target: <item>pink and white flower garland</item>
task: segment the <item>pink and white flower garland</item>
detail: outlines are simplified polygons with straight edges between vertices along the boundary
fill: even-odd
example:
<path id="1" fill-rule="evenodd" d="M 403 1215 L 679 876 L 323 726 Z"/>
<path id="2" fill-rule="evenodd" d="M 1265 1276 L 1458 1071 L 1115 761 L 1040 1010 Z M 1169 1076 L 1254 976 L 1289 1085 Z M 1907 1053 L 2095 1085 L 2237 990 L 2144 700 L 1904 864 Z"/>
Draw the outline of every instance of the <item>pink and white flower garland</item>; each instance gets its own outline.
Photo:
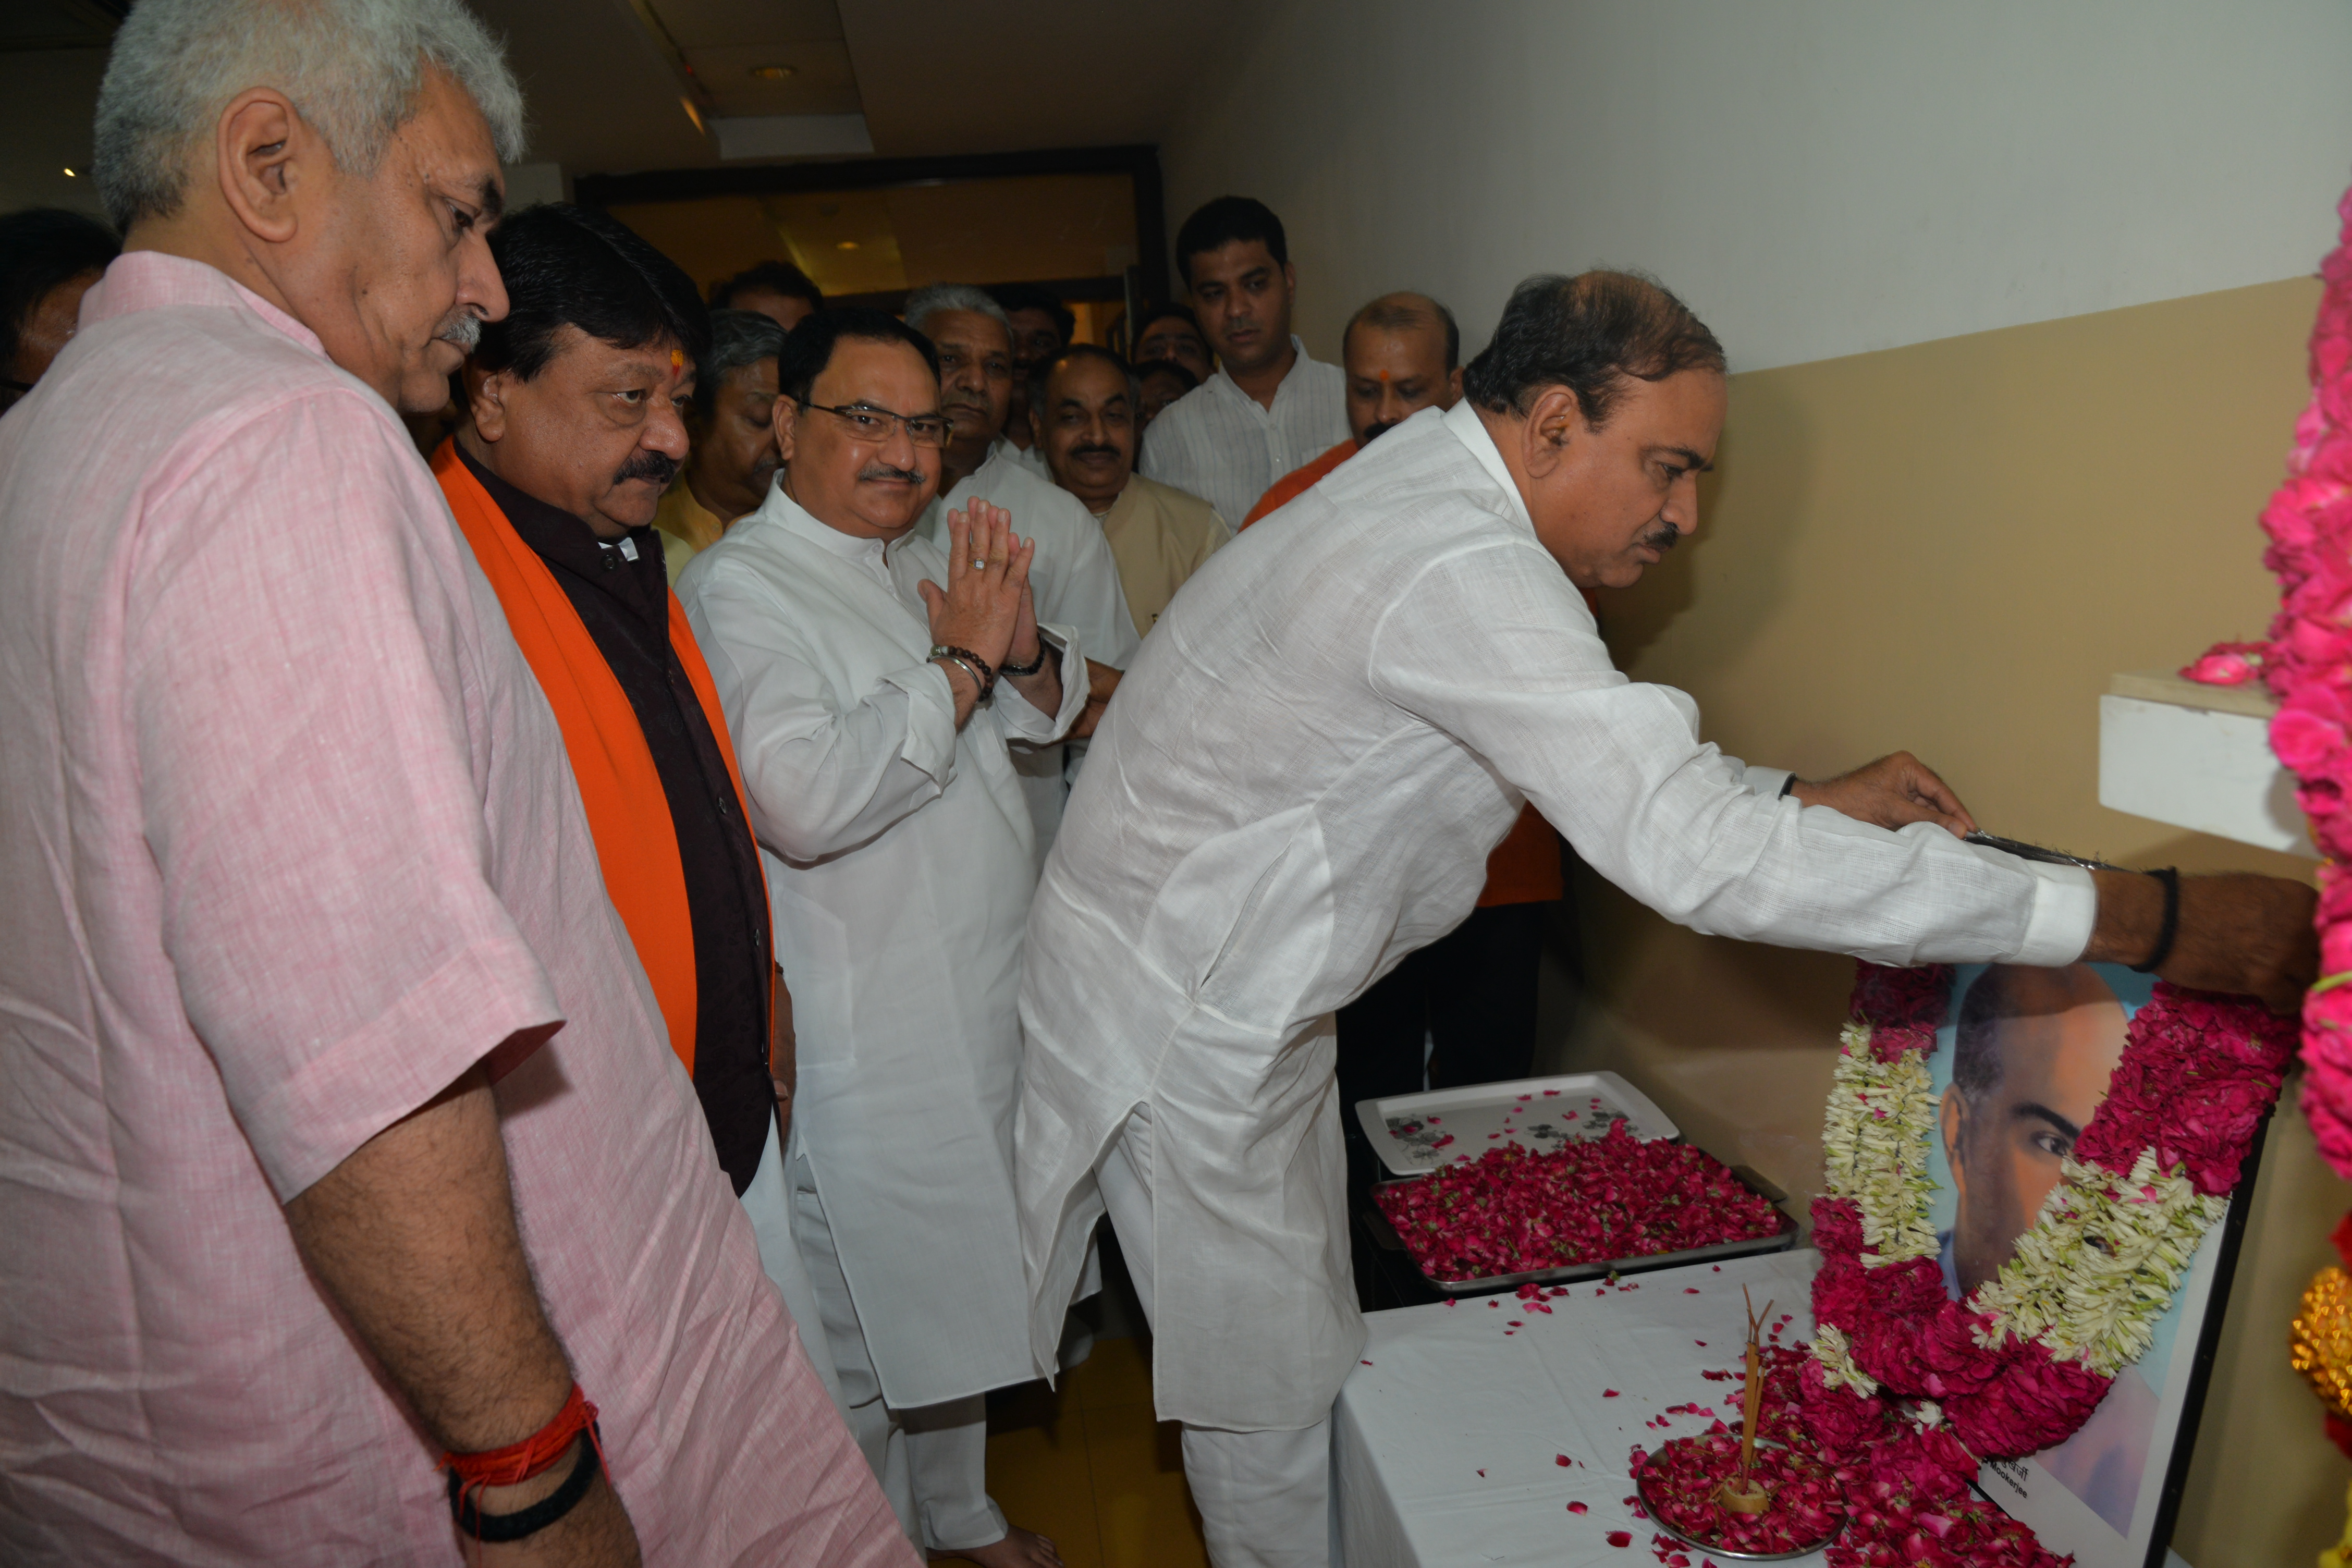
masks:
<path id="1" fill-rule="evenodd" d="M 1830 1556 L 1835 1565 L 1919 1562 L 2041 1564 L 2053 1562 L 2026 1533 L 1971 1523 L 1965 1552 L 1952 1548 L 1948 1525 L 1982 1509 L 1967 1493 L 1980 1459 L 2029 1455 L 2069 1436 L 2097 1406 L 2116 1372 L 2137 1358 L 2207 1229 L 2221 1215 L 2253 1133 L 2273 1104 L 2292 1048 L 2293 1026 L 2251 1003 L 2214 998 L 2162 984 L 2134 1017 L 2106 1097 L 2065 1163 L 2062 1179 L 2000 1276 L 1959 1303 L 1948 1300 L 1926 1207 L 1933 1188 L 1924 1172 L 1935 1120 L 1925 1064 L 1949 1002 L 1950 969 L 1891 970 L 1862 964 L 1825 1131 L 1829 1193 L 1815 1203 L 1814 1356 L 1803 1372 L 1807 1427 L 1848 1482 L 1854 1518 Z M 1939 1555 L 1905 1554 L 1931 1538 Z"/>
<path id="2" fill-rule="evenodd" d="M 2299 780 L 2298 799 L 2322 857 L 2317 916 L 2323 978 L 2306 996 L 2303 1014 L 2304 1105 L 2325 1158 L 2339 1176 L 2352 1181 L 2352 879 L 2344 869 L 2352 858 L 2352 191 L 2337 206 L 2343 226 L 2338 246 L 2321 266 L 2325 290 L 2310 346 L 2311 403 L 2297 423 L 2284 483 L 2275 491 L 2261 520 L 2272 543 L 2263 560 L 2280 580 L 2283 602 L 2267 646 L 2221 645 L 2183 672 L 2196 679 L 2235 684 L 2257 670 L 2282 703 L 2269 729 L 2273 752 Z"/>

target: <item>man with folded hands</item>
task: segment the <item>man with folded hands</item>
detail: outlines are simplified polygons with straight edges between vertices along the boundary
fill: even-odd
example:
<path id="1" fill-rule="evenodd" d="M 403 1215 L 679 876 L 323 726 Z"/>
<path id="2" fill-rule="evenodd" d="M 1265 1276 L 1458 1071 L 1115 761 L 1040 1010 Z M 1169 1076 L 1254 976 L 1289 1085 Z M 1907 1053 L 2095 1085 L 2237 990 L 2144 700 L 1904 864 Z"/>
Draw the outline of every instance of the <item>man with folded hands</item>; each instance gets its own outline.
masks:
<path id="1" fill-rule="evenodd" d="M 0 425 L 0 1562 L 176 1564 L 908 1563 L 911 1555 L 779 1306 L 600 869 L 560 724 L 395 413 L 439 408 L 468 342 L 509 307 L 489 246 L 524 113 L 498 44 L 457 0 L 142 0 L 116 31 L 98 105 L 96 184 L 126 238 L 53 367 Z"/>
<path id="2" fill-rule="evenodd" d="M 732 733 L 775 907 L 778 950 L 794 1001 L 800 1083 L 787 1169 L 797 1242 L 815 1289 L 851 1426 L 918 1544 L 997 1568 L 1053 1568 L 1053 1543 L 1009 1524 L 984 1491 L 985 1391 L 1031 1378 L 1010 1152 L 1022 1049 L 1016 1004 L 1024 924 L 1035 879 L 1033 826 L 1007 742 L 1056 742 L 1087 700 L 1086 663 L 1073 632 L 1039 626 L 1028 580 L 1037 550 L 985 501 L 950 511 L 944 552 L 917 530 L 938 489 L 949 428 L 929 340 L 888 314 L 849 308 L 813 315 L 790 333 L 779 359 L 776 430 L 783 473 L 762 505 L 689 564 L 680 589 Z"/>

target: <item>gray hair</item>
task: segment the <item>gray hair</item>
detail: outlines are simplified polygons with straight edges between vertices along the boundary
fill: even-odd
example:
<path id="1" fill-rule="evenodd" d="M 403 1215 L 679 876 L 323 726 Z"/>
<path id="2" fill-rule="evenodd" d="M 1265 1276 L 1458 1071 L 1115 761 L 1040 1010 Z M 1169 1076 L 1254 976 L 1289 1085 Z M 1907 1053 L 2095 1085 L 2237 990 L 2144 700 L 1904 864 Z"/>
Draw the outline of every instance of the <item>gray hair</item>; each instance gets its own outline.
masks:
<path id="1" fill-rule="evenodd" d="M 196 147 L 208 143 L 222 110 L 238 93 L 264 85 L 282 90 L 324 141 L 339 169 L 362 178 L 373 176 L 394 132 L 416 110 L 428 65 L 443 71 L 468 94 L 488 121 L 501 161 L 517 162 L 524 148 L 522 99 L 497 38 L 457 0 L 140 0 L 115 36 L 97 103 L 93 173 L 99 193 L 116 226 L 126 230 L 142 216 L 171 216 L 184 199 Z"/>
<path id="2" fill-rule="evenodd" d="M 904 321 L 917 331 L 926 331 L 926 322 L 938 313 L 951 310 L 971 311 L 987 316 L 1005 329 L 1009 343 L 1012 332 L 1009 318 L 1003 307 L 984 291 L 969 284 L 936 283 L 917 289 L 908 295 L 902 314 Z"/>
<path id="3" fill-rule="evenodd" d="M 706 420 L 715 406 L 719 384 L 730 373 L 781 355 L 787 333 L 772 318 L 756 311 L 722 308 L 709 310 L 709 346 L 698 362 L 696 395 L 692 406 L 698 418 Z"/>

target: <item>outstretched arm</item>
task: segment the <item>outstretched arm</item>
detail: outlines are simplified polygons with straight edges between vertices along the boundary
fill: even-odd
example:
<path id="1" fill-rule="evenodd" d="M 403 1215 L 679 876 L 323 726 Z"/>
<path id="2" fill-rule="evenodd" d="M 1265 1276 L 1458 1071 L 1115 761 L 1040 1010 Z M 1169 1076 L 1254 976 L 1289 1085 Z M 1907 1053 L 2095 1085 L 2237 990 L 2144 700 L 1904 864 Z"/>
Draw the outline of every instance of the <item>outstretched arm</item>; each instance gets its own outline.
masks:
<path id="1" fill-rule="evenodd" d="M 2254 874 L 2229 873 L 2180 879 L 2176 938 L 2158 973 L 2185 987 L 2257 996 L 2276 1012 L 2293 1012 L 2318 971 L 2314 889 L 2298 882 Z M 1828 805 L 1849 816 L 1895 830 L 1920 821 L 1935 822 L 1958 836 L 1976 830 L 1976 823 L 1949 786 L 1909 752 L 1896 752 L 1828 782 L 1795 781 L 1789 793 L 1804 804 Z M 2160 881 L 2135 871 L 2091 872 L 2097 888 L 2097 916 L 2083 961 L 2138 964 L 2155 955 L 2161 938 L 2165 890 Z"/>

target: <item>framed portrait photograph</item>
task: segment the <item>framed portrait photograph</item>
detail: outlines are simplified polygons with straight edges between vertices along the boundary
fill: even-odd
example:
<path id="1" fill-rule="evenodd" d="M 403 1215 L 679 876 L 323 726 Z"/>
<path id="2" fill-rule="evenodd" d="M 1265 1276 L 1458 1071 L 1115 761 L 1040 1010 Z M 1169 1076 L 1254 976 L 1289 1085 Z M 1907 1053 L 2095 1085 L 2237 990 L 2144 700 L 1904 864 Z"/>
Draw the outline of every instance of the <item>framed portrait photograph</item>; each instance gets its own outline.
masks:
<path id="1" fill-rule="evenodd" d="M 1947 1290 L 1956 1301 L 1997 1275 L 2059 1181 L 2061 1163 L 2105 1097 L 2132 1016 L 2150 999 L 2154 978 L 2117 965 L 2080 964 L 2060 969 L 1976 964 L 1958 968 L 1930 1067 L 1939 1119 L 1927 1169 L 1937 1186 L 1930 1211 Z M 1988 1499 L 2034 1531 L 2050 1552 L 2073 1554 L 2079 1568 L 2162 1568 L 2250 1201 L 2261 1139 L 2255 1139 L 2225 1221 L 2208 1233 L 2171 1307 L 2156 1321 L 2151 1346 L 2118 1375 L 2093 1415 L 2065 1441 L 2023 1458 L 1985 1463 L 1976 1485 Z"/>

